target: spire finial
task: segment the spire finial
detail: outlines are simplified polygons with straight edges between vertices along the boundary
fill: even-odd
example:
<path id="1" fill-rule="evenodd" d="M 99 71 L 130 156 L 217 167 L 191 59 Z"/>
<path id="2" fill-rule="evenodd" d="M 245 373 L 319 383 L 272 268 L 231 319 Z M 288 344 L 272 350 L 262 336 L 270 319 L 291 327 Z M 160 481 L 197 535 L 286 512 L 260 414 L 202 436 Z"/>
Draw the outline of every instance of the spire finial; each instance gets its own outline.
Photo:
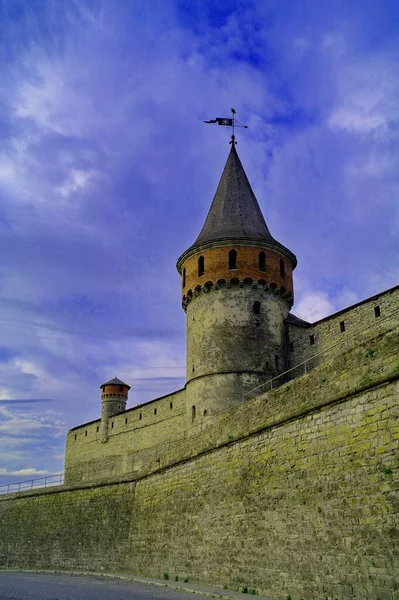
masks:
<path id="1" fill-rule="evenodd" d="M 219 125 L 232 127 L 233 130 L 230 143 L 234 147 L 237 143 L 235 136 L 235 127 L 248 128 L 248 126 L 241 124 L 235 117 L 237 111 L 233 108 L 230 109 L 232 116 L 231 118 L 218 118 L 208 121 L 204 121 L 204 123 L 216 123 Z"/>

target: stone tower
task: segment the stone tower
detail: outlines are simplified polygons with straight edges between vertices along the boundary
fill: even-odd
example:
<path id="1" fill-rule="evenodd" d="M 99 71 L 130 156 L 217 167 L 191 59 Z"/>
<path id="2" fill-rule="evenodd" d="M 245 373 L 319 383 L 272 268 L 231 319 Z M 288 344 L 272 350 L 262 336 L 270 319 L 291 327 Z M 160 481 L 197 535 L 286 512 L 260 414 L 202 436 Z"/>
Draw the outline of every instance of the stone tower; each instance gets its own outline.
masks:
<path id="1" fill-rule="evenodd" d="M 126 410 L 126 406 L 128 398 L 128 393 L 131 387 L 116 377 L 113 378 L 100 386 L 102 393 L 102 403 L 101 426 L 101 438 L 104 442 L 108 440 L 108 434 L 110 418 Z"/>
<path id="2" fill-rule="evenodd" d="M 293 289 L 292 272 L 296 265 L 296 256 L 272 237 L 270 233 L 233 143 L 216 192 L 204 225 L 195 242 L 178 259 L 177 268 L 182 278 L 182 303 L 187 315 L 187 381 L 186 390 L 189 422 L 198 423 L 205 416 L 213 414 L 240 402 L 246 392 L 285 370 L 286 362 L 284 321 L 293 303 Z"/>

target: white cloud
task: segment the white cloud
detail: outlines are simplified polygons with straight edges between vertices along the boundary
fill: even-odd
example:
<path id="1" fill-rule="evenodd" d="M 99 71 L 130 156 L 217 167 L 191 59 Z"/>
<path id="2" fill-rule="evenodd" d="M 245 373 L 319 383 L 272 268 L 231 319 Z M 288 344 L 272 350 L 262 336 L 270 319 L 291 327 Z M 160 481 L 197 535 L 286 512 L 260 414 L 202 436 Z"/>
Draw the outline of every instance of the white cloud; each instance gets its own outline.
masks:
<path id="1" fill-rule="evenodd" d="M 327 293 L 312 291 L 302 294 L 299 300 L 295 305 L 295 309 L 299 316 L 303 319 L 310 322 L 314 322 L 331 314 L 335 311 L 334 305 L 328 297 Z"/>
<path id="2" fill-rule="evenodd" d="M 94 174 L 94 170 L 86 171 L 82 169 L 72 169 L 69 174 L 64 184 L 56 187 L 56 191 L 63 197 L 67 197 L 74 192 L 83 190 L 90 184 Z"/>
<path id="3" fill-rule="evenodd" d="M 44 476 L 48 476 L 54 474 L 49 471 L 45 470 L 40 470 L 33 468 L 28 468 L 12 471 L 10 471 L 4 468 L 0 468 L 0 475 L 6 475 L 20 477 L 24 477 L 37 476 L 41 475 Z"/>
<path id="4" fill-rule="evenodd" d="M 343 129 L 350 132 L 367 134 L 375 133 L 383 138 L 389 133 L 391 122 L 399 120 L 399 108 L 397 102 L 397 96 L 399 92 L 399 82 L 396 71 L 396 60 L 390 55 L 373 57 L 366 62 L 354 62 L 350 64 L 343 62 L 337 72 L 338 88 L 338 103 L 332 110 L 328 120 L 328 125 L 333 129 Z"/>

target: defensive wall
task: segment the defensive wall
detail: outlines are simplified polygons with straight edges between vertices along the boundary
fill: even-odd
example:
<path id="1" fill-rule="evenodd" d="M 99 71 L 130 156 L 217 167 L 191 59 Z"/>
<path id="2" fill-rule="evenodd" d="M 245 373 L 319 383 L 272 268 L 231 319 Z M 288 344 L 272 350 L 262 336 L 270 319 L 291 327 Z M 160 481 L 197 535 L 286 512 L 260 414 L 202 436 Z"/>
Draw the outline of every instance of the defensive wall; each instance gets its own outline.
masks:
<path id="1" fill-rule="evenodd" d="M 121 471 L 110 478 L 108 468 L 103 471 L 102 483 L 69 485 L 0 497 L 0 565 L 6 567 L 77 568 L 111 571 L 126 571 L 160 578 L 164 573 L 232 586 L 245 585 L 273 598 L 340 599 L 398 600 L 399 559 L 399 469 L 397 453 L 399 436 L 399 333 L 396 329 L 357 339 L 347 351 L 333 356 L 309 373 L 220 414 L 197 435 L 167 447 L 146 448 L 147 457 L 129 473 Z M 91 467 L 101 473 L 102 459 Z"/>
<path id="2" fill-rule="evenodd" d="M 65 484 L 95 481 L 137 471 L 148 459 L 152 464 L 155 445 L 170 447 L 170 440 L 199 434 L 214 423 L 214 415 L 210 407 L 223 407 L 224 403 L 228 406 L 230 399 L 223 396 L 219 378 L 218 385 L 211 379 L 211 385 L 206 396 L 201 388 L 200 393 L 192 393 L 188 405 L 184 389 L 128 410 L 111 418 L 108 430 L 108 443 L 102 443 L 100 419 L 74 428 L 68 432 L 65 463 Z M 302 326 L 289 324 L 288 344 L 292 344 L 290 355 L 291 366 L 300 365 L 289 374 L 293 378 L 303 374 L 302 361 L 309 361 L 308 370 L 330 358 L 334 354 L 341 354 L 347 347 L 341 343 L 363 344 L 366 351 L 370 349 L 369 339 L 397 327 L 399 320 L 399 285 L 311 325 L 304 322 Z M 255 396 L 266 390 L 268 386 L 255 390 Z M 249 318 L 261 320 L 262 316 L 252 314 Z M 345 322 L 345 331 L 341 331 L 340 322 Z M 196 412 L 195 418 L 191 415 L 193 407 Z M 242 357 L 237 357 L 237 368 Z M 268 308 L 267 315 L 274 313 Z M 218 351 L 223 352 L 223 345 Z M 310 343 L 311 335 L 314 343 Z"/>
<path id="3" fill-rule="evenodd" d="M 175 435 L 177 431 L 182 431 L 186 428 L 185 417 L 185 391 L 184 389 L 123 412 L 110 418 L 108 433 L 108 441 L 103 443 L 101 433 L 101 419 L 71 429 L 67 435 L 65 462 L 65 483 L 87 482 L 118 476 L 122 473 L 130 473 L 133 469 L 133 458 L 137 452 L 169 439 Z"/>
<path id="4" fill-rule="evenodd" d="M 370 297 L 336 313 L 311 324 L 304 321 L 300 324 L 288 323 L 288 352 L 290 365 L 294 366 L 308 360 L 313 356 L 331 348 L 339 342 L 351 338 L 355 332 L 365 329 L 381 332 L 397 326 L 399 319 L 398 315 L 399 307 L 399 286 L 395 286 L 374 296 Z M 339 346 L 335 346 L 339 352 Z M 319 359 L 323 361 L 323 356 Z"/>

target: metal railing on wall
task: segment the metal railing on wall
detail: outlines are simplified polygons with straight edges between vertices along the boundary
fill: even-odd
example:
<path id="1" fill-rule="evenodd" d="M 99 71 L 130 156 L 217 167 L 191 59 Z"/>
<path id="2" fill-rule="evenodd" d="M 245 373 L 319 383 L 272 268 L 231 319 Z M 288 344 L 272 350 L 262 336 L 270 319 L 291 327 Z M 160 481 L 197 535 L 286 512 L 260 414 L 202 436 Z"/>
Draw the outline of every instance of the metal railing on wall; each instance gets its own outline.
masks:
<path id="1" fill-rule="evenodd" d="M 385 317 L 378 319 L 378 323 L 374 323 L 365 327 L 358 329 L 344 339 L 330 345 L 323 350 L 313 355 L 306 360 L 253 388 L 244 394 L 241 399 L 234 406 L 230 406 L 212 415 L 207 416 L 201 424 L 194 426 L 183 431 L 181 435 L 169 439 L 164 442 L 136 452 L 139 454 L 154 454 L 155 458 L 159 457 L 162 453 L 183 442 L 187 439 L 195 438 L 203 433 L 203 431 L 223 414 L 229 412 L 233 411 L 250 399 L 274 390 L 286 383 L 308 373 L 331 357 L 335 357 L 340 353 L 347 351 L 356 345 L 359 341 L 359 335 L 371 329 L 376 330 L 383 331 L 381 324 L 397 315 L 399 318 L 399 310 L 398 308 Z"/>
<path id="2" fill-rule="evenodd" d="M 27 480 L 20 482 L 5 484 L 0 485 L 0 494 L 7 494 L 24 491 L 31 490 L 39 488 L 45 488 L 64 484 L 64 473 L 58 474 L 35 479 Z"/>

